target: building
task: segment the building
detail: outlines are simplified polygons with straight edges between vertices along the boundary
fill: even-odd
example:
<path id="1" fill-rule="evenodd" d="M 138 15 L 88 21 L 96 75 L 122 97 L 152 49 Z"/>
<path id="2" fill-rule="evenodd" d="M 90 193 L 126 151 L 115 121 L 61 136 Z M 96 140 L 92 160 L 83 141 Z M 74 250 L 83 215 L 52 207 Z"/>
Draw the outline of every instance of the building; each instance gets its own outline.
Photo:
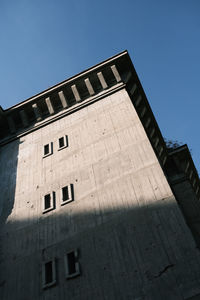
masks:
<path id="1" fill-rule="evenodd" d="M 200 181 L 188 149 L 186 145 L 169 150 L 166 146 L 127 51 L 123 52 L 8 109 L 0 111 L 0 219 L 1 223 L 0 254 L 0 298 L 4 300 L 61 299 L 85 300 L 102 299 L 159 299 L 200 299 L 200 261 L 199 244 L 200 222 L 199 191 Z"/>

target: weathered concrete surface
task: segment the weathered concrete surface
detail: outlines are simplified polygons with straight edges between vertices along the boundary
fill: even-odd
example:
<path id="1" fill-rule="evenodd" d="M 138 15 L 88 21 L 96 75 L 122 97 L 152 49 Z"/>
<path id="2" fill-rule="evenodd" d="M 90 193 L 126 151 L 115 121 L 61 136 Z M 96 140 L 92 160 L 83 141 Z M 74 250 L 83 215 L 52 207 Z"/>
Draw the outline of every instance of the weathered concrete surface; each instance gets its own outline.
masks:
<path id="1" fill-rule="evenodd" d="M 200 257 L 194 241 L 170 188 L 135 110 L 125 90 L 121 90 L 116 93 L 29 134 L 18 140 L 6 145 L 0 149 L 0 208 L 2 225 L 1 236 L 1 272 L 0 291 L 1 299 L 30 299 L 154 299 L 186 299 L 200 293 Z M 64 254 L 68 251 L 78 248 L 80 253 L 81 276 L 67 282 L 64 276 Z M 57 270 L 57 285 L 43 291 L 41 270 L 42 262 L 49 258 L 56 258 Z M 56 209 L 42 215 L 42 197 L 53 190 L 56 194 Z M 74 201 L 62 206 L 60 204 L 60 189 L 68 183 L 74 184 Z M 68 134 L 69 147 L 58 152 L 58 138 Z M 53 142 L 53 155 L 43 158 L 43 145 Z"/>
<path id="2" fill-rule="evenodd" d="M 175 193 L 176 197 L 178 200 L 179 205 L 182 211 L 188 225 L 192 232 L 196 242 L 196 243 L 199 249 L 200 247 L 200 204 L 188 179 L 184 177 L 182 179 L 176 182 L 172 183 L 174 193 Z"/>

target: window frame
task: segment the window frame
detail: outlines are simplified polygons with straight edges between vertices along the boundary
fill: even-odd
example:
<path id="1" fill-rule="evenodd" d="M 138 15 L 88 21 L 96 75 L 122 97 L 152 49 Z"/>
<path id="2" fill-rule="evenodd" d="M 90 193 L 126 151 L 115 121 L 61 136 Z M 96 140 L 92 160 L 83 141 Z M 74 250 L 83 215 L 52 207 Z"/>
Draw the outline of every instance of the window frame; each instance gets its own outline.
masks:
<path id="1" fill-rule="evenodd" d="M 74 201 L 73 185 L 74 184 L 68 184 L 66 185 L 61 188 L 60 199 L 61 199 L 60 202 L 61 206 L 62 206 L 73 201 Z M 67 200 L 63 200 L 63 189 L 67 187 L 68 189 L 68 198 Z"/>
<path id="2" fill-rule="evenodd" d="M 43 203 L 42 202 L 43 208 L 43 214 L 44 214 L 50 211 L 55 209 L 55 192 L 51 192 L 46 194 L 42 197 L 42 201 Z M 50 207 L 46 208 L 45 207 L 45 196 L 48 196 L 46 195 L 50 195 Z"/>
<path id="3" fill-rule="evenodd" d="M 68 136 L 66 135 L 62 136 L 58 139 L 58 151 L 59 151 L 63 149 L 68 147 L 69 146 L 68 141 Z M 64 144 L 61 148 L 60 145 L 60 141 L 59 143 L 60 139 L 62 139 L 63 137 Z"/>
<path id="4" fill-rule="evenodd" d="M 43 146 L 43 158 L 47 157 L 53 154 L 53 142 L 49 142 L 51 143 L 48 143 L 44 145 Z M 45 146 L 49 145 L 47 146 L 49 146 L 49 151 L 46 155 L 45 152 L 44 149 L 45 151 Z"/>
<path id="5" fill-rule="evenodd" d="M 57 281 L 56 274 L 56 262 L 55 258 L 51 259 L 50 259 L 42 263 L 42 288 L 45 289 L 51 287 L 55 285 Z M 47 263 L 48 263 L 51 262 L 52 264 L 52 281 L 47 283 L 46 280 L 46 267 Z"/>
<path id="6" fill-rule="evenodd" d="M 81 274 L 80 269 L 80 264 L 78 260 L 79 256 L 79 252 L 78 249 L 73 250 L 69 251 L 64 255 L 64 263 L 65 273 L 65 277 L 66 279 L 70 279 L 78 276 Z M 69 263 L 68 256 L 70 253 L 74 253 L 75 263 L 75 272 L 70 274 L 69 269 Z"/>

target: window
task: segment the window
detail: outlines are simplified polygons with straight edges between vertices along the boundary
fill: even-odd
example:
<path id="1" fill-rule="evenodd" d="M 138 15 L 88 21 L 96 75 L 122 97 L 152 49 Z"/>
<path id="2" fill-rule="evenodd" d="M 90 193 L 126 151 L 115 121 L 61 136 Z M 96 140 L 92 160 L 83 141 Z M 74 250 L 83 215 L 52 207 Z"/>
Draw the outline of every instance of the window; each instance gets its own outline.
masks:
<path id="1" fill-rule="evenodd" d="M 62 188 L 61 193 L 61 205 L 63 205 L 72 201 L 73 201 L 73 184 L 70 184 Z"/>
<path id="2" fill-rule="evenodd" d="M 49 209 L 51 206 L 51 196 L 52 195 L 48 194 L 44 196 L 44 200 L 45 204 L 44 202 L 44 207 L 45 209 Z"/>
<path id="3" fill-rule="evenodd" d="M 43 213 L 49 212 L 51 210 L 55 209 L 55 192 L 51 192 L 53 193 L 46 194 L 43 198 Z"/>
<path id="4" fill-rule="evenodd" d="M 44 145 L 43 152 L 43 157 L 46 157 L 52 154 L 53 154 L 53 144 L 51 141 L 51 143 Z"/>
<path id="5" fill-rule="evenodd" d="M 44 263 L 43 262 L 42 273 L 43 288 L 47 288 L 52 286 L 56 284 L 56 272 L 55 259 L 53 260 L 48 261 Z"/>
<path id="6" fill-rule="evenodd" d="M 44 155 L 45 155 L 49 154 L 50 150 L 49 148 L 49 144 L 48 144 L 44 146 Z"/>
<path id="7" fill-rule="evenodd" d="M 58 150 L 60 150 L 64 148 L 68 147 L 68 136 L 64 136 L 60 138 L 59 137 L 58 144 Z"/>
<path id="8" fill-rule="evenodd" d="M 68 252 L 64 257 L 65 270 L 66 278 L 69 279 L 77 276 L 80 275 L 80 266 L 78 260 L 78 250 L 73 250 L 75 251 Z"/>
<path id="9" fill-rule="evenodd" d="M 64 146 L 64 137 L 61 137 L 59 140 L 59 148 L 65 147 Z"/>

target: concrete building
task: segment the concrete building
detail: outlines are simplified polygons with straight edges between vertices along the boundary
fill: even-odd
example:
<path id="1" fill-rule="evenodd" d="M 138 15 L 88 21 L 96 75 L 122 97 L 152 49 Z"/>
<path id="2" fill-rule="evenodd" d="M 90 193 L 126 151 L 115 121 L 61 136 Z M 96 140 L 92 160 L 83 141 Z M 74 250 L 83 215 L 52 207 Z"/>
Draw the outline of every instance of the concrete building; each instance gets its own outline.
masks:
<path id="1" fill-rule="evenodd" d="M 125 51 L 6 110 L 0 109 L 0 220 L 1 224 L 0 247 L 0 299 L 5 300 L 60 299 L 87 300 L 150 299 L 154 300 L 167 299 L 200 299 L 200 270 L 199 235 L 200 231 L 199 178 L 186 144 L 170 151 L 166 146 L 129 56 Z"/>

